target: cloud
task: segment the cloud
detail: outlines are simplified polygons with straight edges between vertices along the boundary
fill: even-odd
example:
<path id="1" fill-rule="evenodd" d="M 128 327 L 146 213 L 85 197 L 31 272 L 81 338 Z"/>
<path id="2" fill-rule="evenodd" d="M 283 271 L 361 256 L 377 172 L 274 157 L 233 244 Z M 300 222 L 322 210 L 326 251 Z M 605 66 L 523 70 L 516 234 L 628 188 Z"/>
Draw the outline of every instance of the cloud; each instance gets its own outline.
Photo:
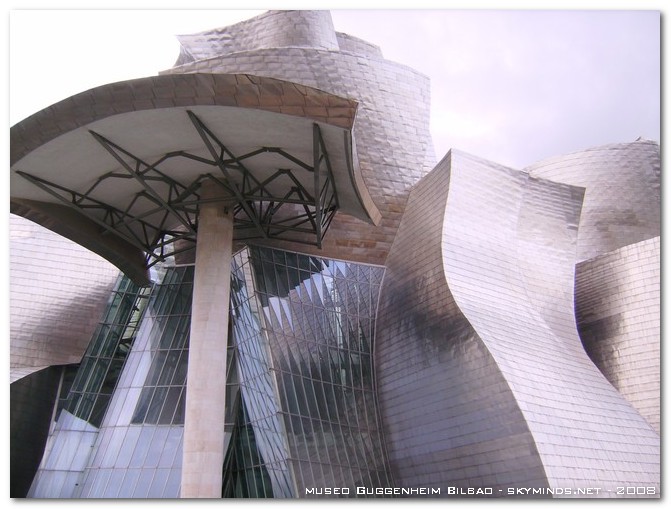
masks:
<path id="1" fill-rule="evenodd" d="M 409 66 L 429 76 L 432 83 L 432 131 L 438 159 L 453 147 L 512 166 L 522 167 L 539 159 L 604 143 L 635 140 L 638 136 L 660 140 L 660 13 L 653 11 L 567 11 L 333 10 L 334 28 L 379 45 L 387 58 Z M 10 18 L 10 123 L 68 96 L 104 83 L 152 75 L 173 65 L 179 51 L 174 36 L 238 22 L 254 13 L 239 11 L 13 11 Z"/>

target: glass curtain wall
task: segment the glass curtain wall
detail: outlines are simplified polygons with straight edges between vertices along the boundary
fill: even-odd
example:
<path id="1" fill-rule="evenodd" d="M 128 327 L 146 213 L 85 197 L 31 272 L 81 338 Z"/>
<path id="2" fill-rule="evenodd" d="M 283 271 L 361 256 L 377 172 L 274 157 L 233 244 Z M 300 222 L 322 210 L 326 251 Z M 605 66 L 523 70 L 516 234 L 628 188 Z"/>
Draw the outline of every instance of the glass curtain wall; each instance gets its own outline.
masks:
<path id="1" fill-rule="evenodd" d="M 374 389 L 372 357 L 371 353 L 374 329 L 374 320 L 384 268 L 325 259 L 259 247 L 251 247 L 235 256 L 233 273 L 238 277 L 237 288 L 245 283 L 246 289 L 236 291 L 238 298 L 233 299 L 234 332 L 240 367 L 239 379 L 244 402 L 258 441 L 261 434 L 273 439 L 259 448 L 267 464 L 271 458 L 284 468 L 283 458 L 287 458 L 293 481 L 294 496 L 324 498 L 323 488 L 348 488 L 348 496 L 366 496 L 356 491 L 358 487 L 371 488 L 392 486 L 381 433 Z M 268 415 L 276 409 L 282 419 L 274 420 Z M 254 416 L 264 412 L 264 418 L 256 421 Z M 249 285 L 254 285 L 254 299 Z"/>
<path id="2" fill-rule="evenodd" d="M 371 354 L 376 306 L 384 268 L 324 259 L 271 249 L 250 247 L 235 254 L 232 270 L 230 303 L 222 303 L 222 310 L 231 309 L 228 364 L 219 375 L 227 376 L 226 449 L 222 497 L 324 497 L 323 488 L 348 487 L 350 496 L 366 496 L 356 489 L 392 486 L 383 445 L 375 395 Z M 106 315 L 78 371 L 67 398 L 63 400 L 55 432 L 29 496 L 56 498 L 174 498 L 179 496 L 193 274 L 193 266 L 163 267 L 161 280 L 149 291 L 134 287 L 126 278 L 120 279 Z"/>
<path id="3" fill-rule="evenodd" d="M 120 276 L 110 297 L 107 308 L 82 359 L 69 391 L 63 399 L 59 400 L 53 432 L 49 438 L 41 464 L 28 495 L 29 497 L 68 498 L 75 496 L 82 473 L 88 462 L 92 448 L 122 369 L 135 339 L 148 296 L 148 289 L 136 286 L 126 277 Z"/>
<path id="4" fill-rule="evenodd" d="M 129 356 L 113 400 L 108 411 L 83 479 L 80 498 L 174 498 L 179 496 L 181 469 L 185 390 L 188 360 L 188 346 L 194 271 L 192 266 L 165 267 L 162 281 L 154 285 L 133 350 Z"/>

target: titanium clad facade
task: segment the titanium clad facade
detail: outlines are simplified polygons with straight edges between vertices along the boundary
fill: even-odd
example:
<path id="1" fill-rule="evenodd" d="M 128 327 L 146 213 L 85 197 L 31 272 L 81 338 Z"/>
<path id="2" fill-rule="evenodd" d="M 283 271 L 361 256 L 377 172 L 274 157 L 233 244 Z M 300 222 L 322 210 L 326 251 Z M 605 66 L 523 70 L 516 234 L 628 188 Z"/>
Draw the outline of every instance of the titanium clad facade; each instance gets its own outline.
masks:
<path id="1" fill-rule="evenodd" d="M 342 214 L 336 215 L 320 250 L 307 246 L 288 243 L 273 243 L 274 246 L 317 255 L 376 264 L 383 264 L 395 235 L 411 187 L 433 167 L 435 160 L 429 128 L 430 91 L 428 78 L 405 66 L 383 59 L 374 46 L 334 32 L 330 14 L 326 11 L 309 16 L 289 11 L 274 11 L 250 21 L 217 30 L 215 34 L 204 33 L 180 38 L 186 52 L 196 55 L 200 60 L 185 62 L 160 74 L 215 73 L 245 73 L 290 81 L 344 97 L 354 98 L 358 103 L 357 115 L 353 130 L 358 160 L 364 183 L 382 217 L 380 225 L 374 226 Z M 227 42 L 243 32 L 247 46 L 242 50 L 237 44 Z M 319 114 L 320 108 L 305 107 L 305 113 Z M 292 114 L 292 107 L 278 106 L 280 111 Z M 303 35 L 306 31 L 317 35 L 308 38 Z M 301 40 L 300 44 L 288 44 L 296 39 Z M 343 41 L 343 48 L 338 50 L 339 41 Z M 272 36 L 282 32 L 282 37 Z"/>
<path id="2" fill-rule="evenodd" d="M 570 496 L 611 497 L 660 497 L 660 145 L 645 140 L 596 148 L 540 162 L 520 171 L 453 150 L 435 165 L 429 126 L 429 85 L 427 77 L 383 58 L 379 47 L 335 30 L 328 11 L 272 11 L 235 25 L 179 37 L 181 50 L 175 66 L 158 76 L 102 86 L 57 103 L 11 128 L 12 169 L 12 204 L 15 212 L 40 221 L 113 260 L 126 274 L 122 277 L 105 261 L 101 266 L 82 249 L 15 216 L 11 220 L 11 458 L 12 496 L 43 498 L 177 498 L 193 489 L 189 480 L 222 465 L 221 498 L 460 497 L 467 490 L 490 489 L 472 496 L 523 496 L 516 489 L 532 489 L 534 497 Z M 229 298 L 207 297 L 208 305 L 229 317 L 228 326 L 214 327 L 209 359 L 226 351 L 226 359 L 205 370 L 189 366 L 189 343 L 196 352 L 199 334 L 191 332 L 195 266 L 193 255 L 200 211 L 205 202 L 200 172 L 174 201 L 145 203 L 153 208 L 112 220 L 121 229 L 158 213 L 167 222 L 174 204 L 189 215 L 188 232 L 164 231 L 172 240 L 144 232 L 147 242 L 136 246 L 66 204 L 43 203 L 26 191 L 31 160 L 79 181 L 93 124 L 111 129 L 120 140 L 102 145 L 121 159 L 130 159 L 164 187 L 161 171 L 221 170 L 221 180 L 240 170 L 242 181 L 257 178 L 245 165 L 268 173 L 256 191 L 273 182 L 279 194 L 264 196 L 266 223 L 256 225 L 264 238 L 233 236 Z M 147 180 L 134 181 L 103 159 L 97 161 L 96 199 L 146 200 Z M 203 424 L 195 438 L 211 432 L 225 445 L 201 452 L 215 458 L 210 464 L 189 460 L 189 427 L 194 419 Z M 288 228 L 279 206 L 307 208 L 291 239 L 269 236 L 266 227 Z M 214 198 L 244 208 L 257 195 L 240 193 L 234 178 L 220 183 L 237 196 Z M 197 412 L 184 404 L 188 379 L 206 382 Z M 210 270 L 197 274 L 205 279 L 228 265 L 213 248 Z M 134 151 L 160 152 L 159 162 L 148 166 Z M 219 496 L 218 472 L 206 489 L 197 495 Z M 189 150 L 197 144 L 212 150 L 212 160 Z M 302 244 L 309 232 L 319 236 L 315 245 Z M 334 175 L 321 182 L 320 170 Z"/>
<path id="3" fill-rule="evenodd" d="M 10 490 L 9 497 L 14 498 L 21 498 L 27 495 L 40 463 L 43 455 L 51 424 L 54 404 L 58 397 L 58 391 L 64 367 L 60 366 L 53 366 L 30 374 L 10 384 Z"/>
<path id="4" fill-rule="evenodd" d="M 586 355 L 576 330 L 572 298 L 576 231 L 580 211 L 581 190 L 500 169 L 471 158 L 453 158 L 443 242 L 446 276 L 455 301 L 492 354 L 516 399 L 533 436 L 550 486 L 578 488 L 601 486 L 605 496 L 617 496 L 617 487 L 637 479 L 642 485 L 660 488 L 660 439 L 641 416 L 607 381 Z M 538 297 L 543 291 L 554 295 L 554 309 L 549 313 L 546 298 Z"/>
<path id="5" fill-rule="evenodd" d="M 337 51 L 339 47 L 330 13 L 326 11 L 284 11 L 280 13 L 274 12 L 267 12 L 231 26 L 213 29 L 201 33 L 176 36 L 180 43 L 180 54 L 175 66 L 182 65 L 219 56 L 224 53 L 228 54 L 262 48 L 303 47 Z"/>
<path id="6" fill-rule="evenodd" d="M 512 392 L 491 353 L 458 307 L 451 293 L 445 272 L 443 238 L 452 155 L 448 155 L 411 193 L 402 224 L 389 257 L 380 303 L 375 360 L 382 420 L 389 450 L 390 463 L 397 485 L 404 487 L 426 486 L 489 487 L 496 488 L 519 487 L 544 488 L 549 486 L 533 437 Z"/>
<path id="7" fill-rule="evenodd" d="M 660 410 L 660 357 L 661 330 L 660 325 L 660 236 L 635 243 L 580 263 L 576 267 L 576 313 L 579 331 L 587 353 L 608 379 L 618 390 L 647 420 L 657 433 L 661 433 Z"/>
<path id="8" fill-rule="evenodd" d="M 659 299 L 660 269 L 661 199 L 661 162 L 659 145 L 654 141 L 639 139 L 634 142 L 607 145 L 537 163 L 527 168 L 533 175 L 585 187 L 585 197 L 579 225 L 575 304 L 579 333 L 589 355 L 605 376 L 646 419 L 660 433 L 660 303 Z"/>
<path id="9" fill-rule="evenodd" d="M 405 484 L 448 482 L 461 486 L 530 485 L 581 488 L 598 485 L 613 491 L 601 496 L 615 496 L 616 487 L 634 478 L 659 488 L 659 437 L 631 406 L 605 379 L 583 351 L 573 317 L 573 260 L 582 191 L 573 187 L 532 178 L 525 174 L 454 151 L 411 194 L 407 217 L 387 264 L 389 274 L 382 292 L 376 357 L 379 374 L 379 393 L 392 464 L 398 482 Z M 423 408 L 436 409 L 422 420 L 426 453 L 409 445 L 410 416 L 421 413 Z M 423 301 L 431 305 L 401 310 L 407 302 Z M 436 463 L 429 474 L 422 475 L 422 464 Z M 415 361 L 394 372 L 401 358 Z M 469 367 L 460 378 L 455 363 Z M 449 383 L 439 372 L 456 373 Z M 412 260 L 417 268 L 411 271 L 406 260 Z M 420 345 L 408 353 L 408 343 Z M 431 251 L 425 245 L 430 238 L 433 244 Z"/>
<path id="10" fill-rule="evenodd" d="M 578 236 L 577 261 L 583 261 L 616 249 L 661 235 L 661 164 L 659 144 L 649 140 L 639 139 L 635 142 L 605 145 L 539 162 L 525 168 L 531 175 L 586 188 Z"/>
<path id="11" fill-rule="evenodd" d="M 82 247 L 22 217 L 10 215 L 9 231 L 10 323 L 10 378 L 12 382 L 31 373 L 52 365 L 79 363 L 86 349 L 112 290 L 119 271 L 106 261 Z"/>

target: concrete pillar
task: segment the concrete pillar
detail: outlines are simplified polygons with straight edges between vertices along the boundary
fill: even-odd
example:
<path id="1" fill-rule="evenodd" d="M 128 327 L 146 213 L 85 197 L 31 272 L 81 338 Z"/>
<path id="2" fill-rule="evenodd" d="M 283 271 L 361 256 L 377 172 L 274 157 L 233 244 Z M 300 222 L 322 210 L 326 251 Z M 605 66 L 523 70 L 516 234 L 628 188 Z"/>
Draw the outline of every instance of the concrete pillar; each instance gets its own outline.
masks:
<path id="1" fill-rule="evenodd" d="M 181 490 L 181 498 L 221 498 L 222 472 L 224 457 L 224 422 L 225 412 L 227 339 L 228 331 L 231 258 L 232 254 L 233 222 L 232 208 L 222 203 L 201 204 L 199 211 L 188 367 Z M 212 181 L 206 181 L 202 188 L 201 199 L 215 198 L 221 195 L 222 188 Z"/>

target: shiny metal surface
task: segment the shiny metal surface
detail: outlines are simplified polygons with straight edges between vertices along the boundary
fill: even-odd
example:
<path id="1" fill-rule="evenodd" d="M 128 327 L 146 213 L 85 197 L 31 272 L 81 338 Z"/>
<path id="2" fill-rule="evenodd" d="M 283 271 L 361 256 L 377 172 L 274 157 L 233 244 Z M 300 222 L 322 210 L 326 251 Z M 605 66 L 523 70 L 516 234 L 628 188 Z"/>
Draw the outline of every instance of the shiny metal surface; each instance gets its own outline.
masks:
<path id="1" fill-rule="evenodd" d="M 581 487 L 600 486 L 603 496 L 615 496 L 615 487 L 634 478 L 640 483 L 656 487 L 659 496 L 660 472 L 659 437 L 633 407 L 612 387 L 585 354 L 576 330 L 572 306 L 574 249 L 583 190 L 542 180 L 453 150 L 413 191 L 398 237 L 390 256 L 380 304 L 376 365 L 380 400 L 394 473 L 400 485 Z"/>
<path id="2" fill-rule="evenodd" d="M 54 366 L 28 375 L 10 384 L 9 397 L 9 448 L 11 468 L 9 472 L 10 481 L 9 486 L 9 498 L 23 498 L 27 495 L 42 458 L 50 429 L 53 410 L 54 405 L 58 397 L 58 391 L 64 368 L 60 366 Z"/>
<path id="3" fill-rule="evenodd" d="M 389 450 L 392 472 L 398 486 L 413 487 L 545 487 L 549 486 L 533 437 L 511 390 L 492 354 L 459 308 L 449 288 L 445 270 L 443 238 L 446 219 L 452 213 L 446 208 L 450 182 L 450 155 L 416 186 L 411 194 L 401 226 L 388 260 L 377 320 L 375 367 L 383 424 Z M 502 193 L 499 200 L 505 202 L 506 196 Z M 475 273 L 478 283 L 483 278 Z"/>
<path id="4" fill-rule="evenodd" d="M 620 392 L 647 420 L 657 432 L 661 433 L 661 389 L 660 385 L 661 371 L 660 258 L 660 236 L 632 244 L 580 263 L 576 267 L 576 287 L 575 298 L 578 329 L 587 353 L 607 378 Z"/>
<path id="5" fill-rule="evenodd" d="M 659 236 L 661 232 L 661 164 L 659 144 L 653 141 L 640 139 L 633 142 L 606 145 L 536 163 L 528 168 L 531 174 L 585 187 L 585 199 L 579 225 L 575 302 L 576 316 L 582 341 L 590 357 L 609 380 L 659 433 L 660 427 L 660 259 Z"/>
<path id="6" fill-rule="evenodd" d="M 175 66 L 228 54 L 264 48 L 279 48 L 302 47 L 338 51 L 339 47 L 329 11 L 298 11 L 270 11 L 233 25 L 221 28 L 217 28 L 194 34 L 178 35 L 177 38 L 180 44 L 180 54 Z"/>
<path id="7" fill-rule="evenodd" d="M 429 129 L 429 80 L 409 68 L 385 60 L 376 46 L 333 30 L 329 12 L 285 11 L 268 13 L 233 26 L 180 37 L 183 46 L 177 64 L 154 82 L 139 84 L 130 97 L 111 85 L 52 106 L 49 115 L 75 121 L 81 104 L 110 106 L 99 115 L 149 108 L 190 106 L 218 94 L 216 73 L 246 73 L 285 80 L 358 101 L 353 132 L 354 180 L 382 216 L 378 227 L 338 213 L 320 250 L 284 241 L 267 243 L 288 251 L 251 246 L 239 257 L 237 299 L 232 301 L 236 346 L 229 343 L 228 400 L 245 406 L 244 420 L 234 404 L 227 409 L 225 442 L 231 451 L 242 426 L 253 432 L 255 449 L 240 453 L 236 474 L 254 476 L 262 458 L 267 469 L 262 492 L 284 497 L 304 496 L 306 488 L 332 485 L 441 488 L 445 498 L 448 487 L 508 489 L 600 488 L 599 497 L 617 496 L 617 486 L 649 487 L 656 491 L 633 495 L 660 497 L 660 238 L 660 146 L 645 140 L 596 148 L 540 162 L 521 172 L 453 150 L 435 168 Z M 46 457 L 49 468 L 35 496 L 178 497 L 183 407 L 178 398 L 169 405 L 156 395 L 171 389 L 178 397 L 184 384 L 150 382 L 150 373 L 183 373 L 188 302 L 174 294 L 161 301 L 176 312 L 148 314 L 99 432 L 69 413 L 60 451 Z M 29 372 L 44 362 L 74 358 L 68 337 L 41 338 L 50 309 L 67 314 L 69 305 L 53 295 L 42 312 L 29 309 L 42 287 L 60 289 L 50 278 L 62 265 L 43 240 L 12 247 L 12 306 L 12 323 L 27 323 L 30 334 L 12 329 L 12 371 Z M 334 261 L 324 273 L 295 253 L 386 265 L 382 268 Z M 12 155 L 28 153 L 41 138 L 12 134 Z M 327 113 L 302 94 L 303 104 L 294 113 L 317 119 Z M 34 128 L 49 140 L 72 128 L 66 122 Z M 87 278 L 77 290 L 89 304 L 100 285 Z M 167 349 L 156 346 L 174 337 L 180 360 L 170 365 Z M 156 419 L 134 418 L 142 400 L 154 406 Z M 145 95 L 158 82 L 167 100 Z M 32 210 L 44 221 L 50 210 Z M 167 284 L 182 288 L 181 275 Z M 12 229 L 12 242 L 24 230 Z M 373 313 L 381 284 L 378 314 Z M 83 315 L 78 299 L 76 321 Z"/>
<path id="8" fill-rule="evenodd" d="M 227 27 L 189 36 L 180 36 L 186 52 L 193 56 L 193 61 L 178 60 L 178 65 L 160 74 L 179 75 L 190 73 L 245 73 L 290 81 L 343 97 L 352 97 L 358 102 L 357 117 L 353 130 L 358 161 L 365 186 L 382 217 L 378 228 L 338 213 L 331 224 L 321 250 L 287 242 L 257 243 L 329 257 L 380 264 L 384 262 L 399 223 L 410 188 L 433 167 L 435 161 L 429 128 L 430 80 L 408 67 L 383 59 L 374 46 L 334 32 L 330 14 L 325 11 L 316 14 L 291 11 L 276 11 Z"/>
<path id="9" fill-rule="evenodd" d="M 10 382 L 50 365 L 79 363 L 105 308 L 119 271 L 108 262 L 80 246 L 21 217 L 10 215 L 9 231 L 10 347 Z"/>
<path id="10" fill-rule="evenodd" d="M 583 261 L 621 247 L 661 235 L 661 164 L 659 143 L 639 138 L 636 142 L 612 144 L 591 148 L 584 151 L 552 158 L 534 164 L 526 168 L 531 175 L 586 188 L 578 238 L 577 261 Z"/>
<path id="11" fill-rule="evenodd" d="M 243 243 L 258 237 L 271 239 L 278 237 L 301 243 L 310 242 L 319 246 L 335 211 L 377 224 L 379 215 L 359 173 L 351 131 L 356 111 L 356 101 L 290 82 L 241 74 L 203 74 L 139 79 L 98 87 L 46 108 L 11 128 L 10 210 L 76 241 L 111 261 L 138 283 L 147 283 L 146 269 L 172 253 L 172 242 L 180 242 L 180 249 L 194 248 L 202 181 L 207 175 L 217 180 L 226 192 L 219 199 L 235 207 L 236 239 Z"/>

